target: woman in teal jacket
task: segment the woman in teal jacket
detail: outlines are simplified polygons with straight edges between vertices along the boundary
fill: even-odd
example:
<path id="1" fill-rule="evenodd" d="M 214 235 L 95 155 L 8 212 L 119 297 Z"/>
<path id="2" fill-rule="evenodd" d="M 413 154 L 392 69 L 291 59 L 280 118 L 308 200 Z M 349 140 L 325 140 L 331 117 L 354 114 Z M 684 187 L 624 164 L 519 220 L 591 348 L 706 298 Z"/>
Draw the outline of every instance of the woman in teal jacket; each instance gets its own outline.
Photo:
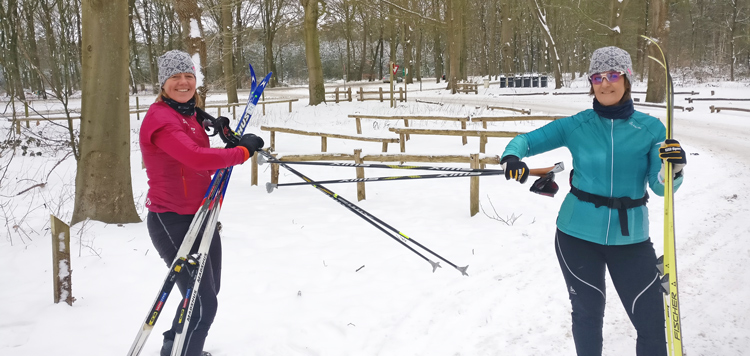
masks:
<path id="1" fill-rule="evenodd" d="M 605 270 L 609 270 L 612 281 L 637 333 L 637 356 L 666 356 L 664 312 L 654 249 L 649 237 L 649 231 L 646 184 L 658 196 L 664 195 L 664 161 L 672 162 L 675 190 L 683 183 L 682 169 L 686 163 L 685 153 L 676 140 L 665 140 L 666 128 L 657 118 L 635 111 L 630 94 L 630 78 L 632 74 L 632 63 L 628 53 L 617 47 L 598 48 L 593 54 L 588 74 L 594 99 L 593 108 L 550 123 L 534 131 L 514 137 L 506 148 L 501 162 L 507 179 L 515 179 L 522 183 L 528 178 L 528 167 L 520 159 L 562 147 L 568 148 L 572 156 L 571 191 L 565 198 L 558 215 L 555 247 L 572 305 L 572 329 L 578 356 L 602 355 L 602 333 L 605 299 Z"/>

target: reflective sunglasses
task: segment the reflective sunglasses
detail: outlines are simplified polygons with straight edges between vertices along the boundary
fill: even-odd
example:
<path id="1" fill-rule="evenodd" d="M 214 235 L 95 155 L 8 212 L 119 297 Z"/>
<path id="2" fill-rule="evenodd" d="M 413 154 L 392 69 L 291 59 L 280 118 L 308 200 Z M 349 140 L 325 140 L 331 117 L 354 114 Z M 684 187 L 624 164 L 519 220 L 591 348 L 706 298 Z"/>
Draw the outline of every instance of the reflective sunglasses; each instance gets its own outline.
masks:
<path id="1" fill-rule="evenodd" d="M 597 73 L 590 76 L 590 80 L 592 84 L 600 85 L 603 81 L 606 76 L 607 81 L 611 83 L 617 83 L 620 79 L 625 73 L 621 71 L 611 71 L 609 72 Z"/>

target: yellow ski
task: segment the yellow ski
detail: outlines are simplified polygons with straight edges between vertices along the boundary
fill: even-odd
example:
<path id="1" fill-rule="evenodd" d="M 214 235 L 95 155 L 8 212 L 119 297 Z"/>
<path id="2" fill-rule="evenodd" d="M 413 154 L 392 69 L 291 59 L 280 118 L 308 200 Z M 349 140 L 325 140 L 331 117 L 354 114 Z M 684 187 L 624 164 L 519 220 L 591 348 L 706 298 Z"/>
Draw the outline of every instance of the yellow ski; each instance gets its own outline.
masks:
<path id="1" fill-rule="evenodd" d="M 669 355 L 683 356 L 682 334 L 676 262 L 674 219 L 674 181 L 671 164 L 665 164 L 664 191 L 664 253 L 660 260 L 661 270 L 663 274 L 662 285 L 665 296 L 666 335 Z M 651 56 L 648 57 L 659 63 L 665 69 L 666 81 L 666 105 L 667 109 L 666 126 L 666 139 L 673 139 L 673 133 L 674 89 L 666 55 L 655 40 L 646 36 L 642 36 L 658 48 L 662 56 L 662 61 Z"/>

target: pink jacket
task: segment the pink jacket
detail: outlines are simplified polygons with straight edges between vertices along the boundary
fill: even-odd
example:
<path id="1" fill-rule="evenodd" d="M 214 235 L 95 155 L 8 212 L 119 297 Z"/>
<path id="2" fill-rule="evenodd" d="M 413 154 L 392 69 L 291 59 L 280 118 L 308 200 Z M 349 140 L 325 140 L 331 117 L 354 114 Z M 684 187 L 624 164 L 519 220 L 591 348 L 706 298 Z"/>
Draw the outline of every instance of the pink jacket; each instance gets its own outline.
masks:
<path id="1" fill-rule="evenodd" d="M 145 205 L 150 212 L 173 212 L 186 215 L 196 213 L 210 184 L 212 174 L 218 169 L 243 163 L 250 156 L 246 148 L 240 147 L 228 149 L 211 149 L 207 134 L 194 116 L 183 116 L 163 102 L 156 102 L 150 106 L 141 126 L 139 138 L 142 155 L 148 179 L 149 189 Z"/>

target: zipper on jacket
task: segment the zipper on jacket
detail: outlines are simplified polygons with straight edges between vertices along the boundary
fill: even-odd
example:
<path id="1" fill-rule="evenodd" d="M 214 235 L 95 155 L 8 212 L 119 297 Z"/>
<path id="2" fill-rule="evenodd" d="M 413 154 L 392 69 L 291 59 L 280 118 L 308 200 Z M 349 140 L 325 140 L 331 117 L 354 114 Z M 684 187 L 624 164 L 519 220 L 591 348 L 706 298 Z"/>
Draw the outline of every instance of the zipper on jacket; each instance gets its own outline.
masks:
<path id="1" fill-rule="evenodd" d="M 187 186 L 186 179 L 184 173 L 184 167 L 181 167 L 181 176 L 183 184 L 184 192 L 184 194 L 186 198 L 188 197 L 187 190 Z"/>
<path id="2" fill-rule="evenodd" d="M 611 127 L 610 137 L 611 141 L 611 157 L 610 178 L 610 198 L 614 197 L 613 196 L 613 192 L 614 166 L 614 119 L 610 119 Z M 608 239 L 610 231 L 612 213 L 612 209 L 610 207 L 608 217 L 607 232 L 605 238 L 605 245 L 608 245 Z"/>

